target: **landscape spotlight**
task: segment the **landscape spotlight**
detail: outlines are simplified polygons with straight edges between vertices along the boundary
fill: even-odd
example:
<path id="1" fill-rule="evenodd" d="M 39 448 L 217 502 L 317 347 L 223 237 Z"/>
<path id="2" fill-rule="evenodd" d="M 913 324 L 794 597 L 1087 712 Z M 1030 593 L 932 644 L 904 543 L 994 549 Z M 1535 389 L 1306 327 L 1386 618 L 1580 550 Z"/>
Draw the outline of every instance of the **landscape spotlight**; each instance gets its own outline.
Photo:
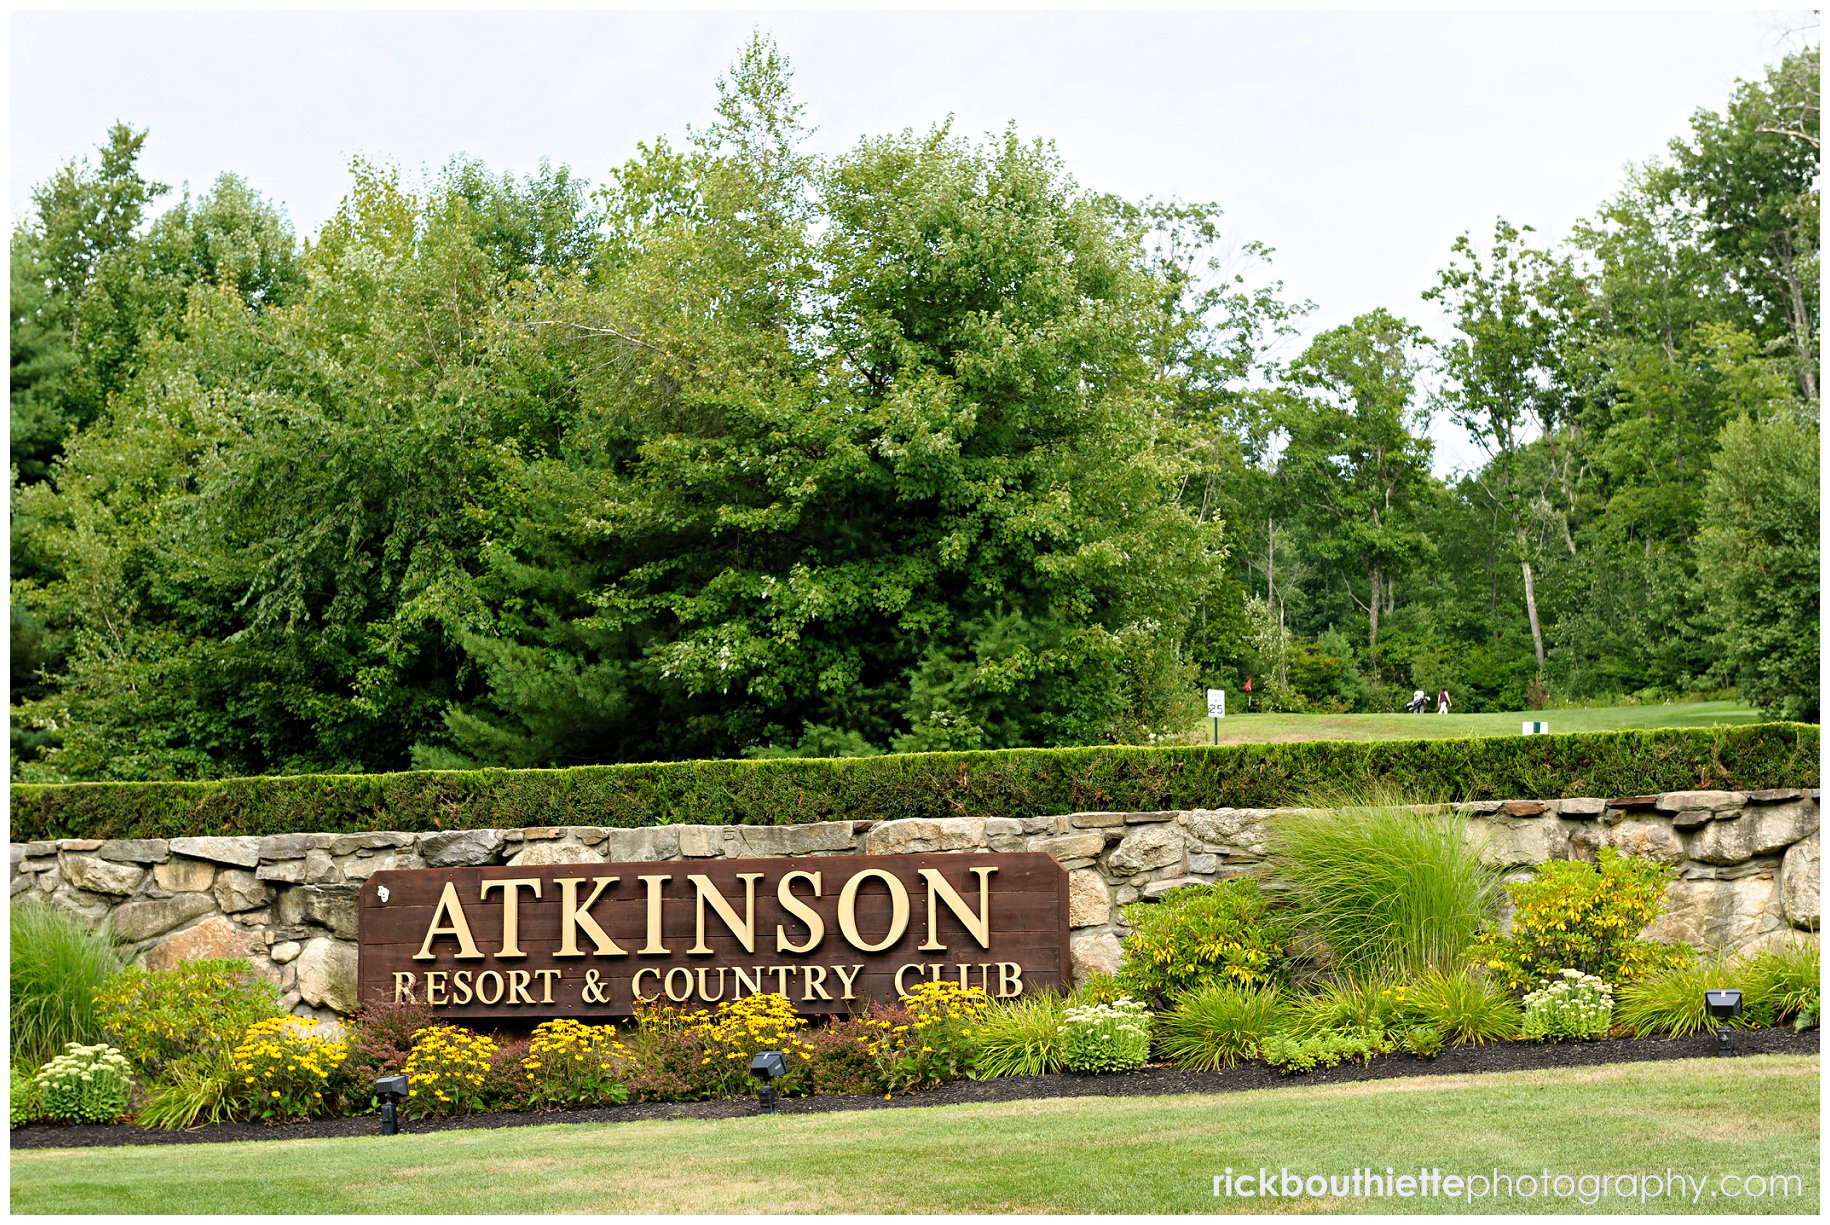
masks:
<path id="1" fill-rule="evenodd" d="M 1727 1023 L 1742 1011 L 1742 992 L 1734 989 L 1712 989 L 1705 992 L 1705 1000 L 1709 1016 L 1717 1022 L 1717 1042 L 1716 1055 L 1721 1056 L 1732 1055 L 1734 1051 L 1732 1035 Z"/>
<path id="2" fill-rule="evenodd" d="M 749 1071 L 762 1082 L 758 1092 L 760 1113 L 774 1113 L 776 1109 L 776 1090 L 772 1082 L 785 1074 L 787 1065 L 784 1053 L 779 1051 L 762 1051 L 753 1056 L 749 1064 Z"/>
<path id="3" fill-rule="evenodd" d="M 375 1083 L 375 1091 L 381 1102 L 381 1135 L 398 1135 L 397 1103 L 409 1094 L 409 1080 L 405 1074 L 378 1078 Z"/>

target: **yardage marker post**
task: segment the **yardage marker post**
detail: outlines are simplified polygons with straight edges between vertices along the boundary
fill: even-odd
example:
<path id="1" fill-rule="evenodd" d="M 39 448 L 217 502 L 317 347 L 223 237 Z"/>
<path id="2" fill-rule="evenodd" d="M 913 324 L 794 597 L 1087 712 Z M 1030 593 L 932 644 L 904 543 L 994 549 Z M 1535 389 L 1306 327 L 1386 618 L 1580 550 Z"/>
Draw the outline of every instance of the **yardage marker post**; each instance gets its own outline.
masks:
<path id="1" fill-rule="evenodd" d="M 1218 689 L 1207 689 L 1206 694 L 1207 699 L 1208 715 L 1212 724 L 1212 743 L 1217 746 L 1218 742 L 1218 729 L 1220 720 L 1225 717 L 1225 691 Z"/>

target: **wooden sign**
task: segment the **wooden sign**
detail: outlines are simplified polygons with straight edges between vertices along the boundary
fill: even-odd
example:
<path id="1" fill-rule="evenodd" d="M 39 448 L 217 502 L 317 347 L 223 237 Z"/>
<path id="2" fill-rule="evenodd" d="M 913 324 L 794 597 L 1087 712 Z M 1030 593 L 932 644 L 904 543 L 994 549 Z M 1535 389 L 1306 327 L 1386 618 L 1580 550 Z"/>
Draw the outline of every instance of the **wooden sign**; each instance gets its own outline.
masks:
<path id="1" fill-rule="evenodd" d="M 872 1000 L 892 1000 L 923 980 L 983 987 L 992 998 L 1070 986 L 1068 873 L 1049 855 L 962 853 L 478 867 L 376 872 L 360 890 L 358 981 L 363 1003 L 416 1000 L 455 1020 L 628 1016 L 640 997 L 696 1009 L 765 991 L 784 995 L 803 1013 L 849 1013 Z"/>

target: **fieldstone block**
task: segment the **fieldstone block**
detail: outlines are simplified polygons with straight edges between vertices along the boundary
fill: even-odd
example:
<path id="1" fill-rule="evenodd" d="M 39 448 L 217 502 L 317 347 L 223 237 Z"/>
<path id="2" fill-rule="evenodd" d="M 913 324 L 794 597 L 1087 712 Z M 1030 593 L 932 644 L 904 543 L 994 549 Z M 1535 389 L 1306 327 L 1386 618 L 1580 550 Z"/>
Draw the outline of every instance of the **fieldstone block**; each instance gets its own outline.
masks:
<path id="1" fill-rule="evenodd" d="M 175 929 L 215 910 L 216 902 L 210 895 L 203 893 L 180 893 L 168 898 L 133 901 L 117 906 L 110 915 L 110 924 L 120 938 L 131 943 L 136 943 Z"/>
<path id="2" fill-rule="evenodd" d="M 234 913 L 255 910 L 267 904 L 272 896 L 272 890 L 258 880 L 254 873 L 245 870 L 229 868 L 220 872 L 214 885 L 213 893 L 219 907 L 224 913 Z"/>
<path id="3" fill-rule="evenodd" d="M 1111 917 L 1111 900 L 1109 888 L 1096 870 L 1071 871 L 1069 878 L 1069 927 L 1078 928 L 1107 924 Z"/>
<path id="4" fill-rule="evenodd" d="M 418 835 L 416 850 L 428 867 L 476 866 L 491 863 L 503 840 L 499 830 L 478 830 L 444 831 Z"/>
<path id="5" fill-rule="evenodd" d="M 1621 853 L 1631 857 L 1649 859 L 1662 864 L 1673 865 L 1680 863 L 1687 857 L 1683 841 L 1669 821 L 1655 817 L 1629 817 L 1608 828 L 1603 845 L 1614 847 Z"/>
<path id="6" fill-rule="evenodd" d="M 1483 800 L 1485 801 L 1461 801 L 1456 806 L 1456 810 L 1464 815 L 1471 816 L 1486 816 L 1499 812 L 1503 801 Z"/>
<path id="7" fill-rule="evenodd" d="M 1655 801 L 1659 811 L 1674 812 L 1697 809 L 1715 812 L 1744 806 L 1748 798 L 1745 792 L 1711 790 L 1707 791 L 1683 791 L 1660 794 Z"/>
<path id="8" fill-rule="evenodd" d="M 727 832 L 733 835 L 734 853 L 758 857 L 780 857 L 799 856 L 825 852 L 849 852 L 854 845 L 849 823 L 818 823 L 806 825 L 735 828 Z"/>
<path id="9" fill-rule="evenodd" d="M 68 880 L 79 888 L 95 893 L 130 897 L 136 892 L 146 875 L 146 869 L 135 864 L 111 862 L 91 855 L 64 855 L 62 859 L 63 873 Z"/>
<path id="10" fill-rule="evenodd" d="M 1717 813 L 1700 807 L 1676 812 L 1671 819 L 1673 827 L 1680 831 L 1692 831 L 1712 822 Z"/>
<path id="11" fill-rule="evenodd" d="M 211 887 L 216 871 L 216 865 L 207 861 L 176 859 L 153 867 L 153 876 L 157 885 L 162 889 L 177 893 L 206 891 Z"/>
<path id="12" fill-rule="evenodd" d="M 1075 828 L 1100 828 L 1121 827 L 1126 824 L 1127 814 L 1120 812 L 1081 812 L 1067 815 L 1067 822 Z"/>
<path id="13" fill-rule="evenodd" d="M 132 839 L 105 842 L 97 853 L 101 859 L 121 862 L 143 864 L 154 864 L 168 861 L 171 857 L 168 841 L 161 839 Z"/>
<path id="14" fill-rule="evenodd" d="M 683 855 L 677 825 L 633 829 L 617 829 L 609 831 L 607 839 L 597 847 L 604 855 L 607 862 L 645 862 L 677 859 Z"/>
<path id="15" fill-rule="evenodd" d="M 723 827 L 698 825 L 683 825 L 674 827 L 678 837 L 679 854 L 686 858 L 716 857 L 722 853 Z"/>
<path id="16" fill-rule="evenodd" d="M 1203 883 L 1187 875 L 1153 881 L 1142 888 L 1142 899 L 1146 901 L 1156 901 L 1165 894 L 1179 888 Z"/>
<path id="17" fill-rule="evenodd" d="M 1213 810 L 1193 810 L 1187 816 L 1186 823 L 1190 834 L 1201 843 L 1253 856 L 1263 856 L 1268 850 L 1267 814 L 1265 810 L 1224 808 Z"/>
<path id="18" fill-rule="evenodd" d="M 1617 797 L 1607 800 L 1607 808 L 1614 809 L 1657 808 L 1660 797 L 1656 795 L 1642 795 L 1640 796 Z"/>
<path id="19" fill-rule="evenodd" d="M 1739 863 L 1753 857 L 1781 851 L 1816 831 L 1818 827 L 1818 813 L 1816 804 L 1801 801 L 1788 804 L 1760 806 L 1748 809 L 1742 819 L 1730 823 L 1713 822 L 1690 840 L 1690 857 L 1704 863 L 1719 864 Z"/>
<path id="20" fill-rule="evenodd" d="M 35 877 L 23 874 L 13 874 L 10 881 L 10 896 L 15 896 L 34 887 Z"/>
<path id="21" fill-rule="evenodd" d="M 306 867 L 303 858 L 278 862 L 263 862 L 255 870 L 256 878 L 262 881 L 286 884 L 299 884 L 305 881 Z"/>
<path id="22" fill-rule="evenodd" d="M 104 845 L 104 841 L 99 839 L 63 839 L 54 844 L 59 851 L 72 853 L 91 852 L 98 850 Z"/>
<path id="23" fill-rule="evenodd" d="M 911 818 L 882 822 L 871 830 L 866 839 L 866 853 L 875 854 L 933 851 L 977 850 L 985 846 L 983 818 L 948 818 L 943 820 Z"/>
<path id="24" fill-rule="evenodd" d="M 1030 836 L 1053 833 L 1064 832 L 1071 827 L 1066 816 L 1040 816 L 1020 819 L 1023 834 Z"/>
<path id="25" fill-rule="evenodd" d="M 1606 812 L 1606 801 L 1600 798 L 1581 797 L 1560 799 L 1555 805 L 1556 810 L 1562 817 L 1580 819 L 1591 819 L 1601 817 Z"/>
<path id="26" fill-rule="evenodd" d="M 56 855 L 58 844 L 54 841 L 37 840 L 15 845 L 22 846 L 24 855 L 28 860 L 35 857 Z"/>
<path id="27" fill-rule="evenodd" d="M 240 867 L 253 868 L 259 864 L 261 839 L 250 837 L 188 837 L 170 839 L 170 850 L 176 854 Z"/>
<path id="28" fill-rule="evenodd" d="M 1136 824 L 1175 821 L 1180 814 L 1175 811 L 1154 811 L 1152 812 L 1135 812 L 1125 814 L 1125 823 L 1129 825 Z"/>
<path id="29" fill-rule="evenodd" d="M 1790 930 L 1774 874 L 1769 871 L 1731 880 L 1679 879 L 1667 886 L 1667 910 L 1646 929 L 1646 938 L 1665 942 L 1684 941 L 1704 950 L 1722 949 L 1731 953 L 1754 950 L 1769 942 L 1773 934 Z"/>
<path id="30" fill-rule="evenodd" d="M 332 856 L 340 858 L 364 850 L 390 849 L 413 845 L 414 835 L 391 832 L 364 832 L 336 836 L 327 849 Z"/>
<path id="31" fill-rule="evenodd" d="M 309 923 L 331 930 L 336 936 L 355 940 L 359 926 L 358 886 L 307 886 L 282 892 L 276 903 L 277 916 L 280 926 L 290 928 Z"/>
<path id="32" fill-rule="evenodd" d="M 1075 979 L 1081 980 L 1093 973 L 1113 973 L 1117 969 L 1121 954 L 1120 940 L 1111 930 L 1095 929 L 1070 936 L 1070 957 Z"/>
<path id="33" fill-rule="evenodd" d="M 289 963 L 298 957 L 302 949 L 302 945 L 298 941 L 286 940 L 273 944 L 269 950 L 269 958 L 277 964 Z"/>
<path id="34" fill-rule="evenodd" d="M 1756 804 L 1776 803 L 1805 798 L 1805 792 L 1796 788 L 1775 788 L 1752 791 L 1747 793 L 1749 803 Z"/>
<path id="35" fill-rule="evenodd" d="M 514 866 L 531 865 L 597 863 L 606 862 L 597 849 L 569 842 L 538 842 L 527 846 L 506 861 Z"/>
<path id="36" fill-rule="evenodd" d="M 338 861 L 338 879 L 344 881 L 364 882 L 369 876 L 378 871 L 393 870 L 410 866 L 419 866 L 418 861 L 401 862 L 393 850 L 356 855 Z"/>
<path id="37" fill-rule="evenodd" d="M 1110 872 L 1126 874 L 1184 864 L 1186 840 L 1181 826 L 1173 824 L 1156 824 L 1142 827 L 1128 834 L 1122 843 L 1107 855 L 1106 862 Z"/>
<path id="38" fill-rule="evenodd" d="M 563 829 L 559 827 L 530 827 L 517 831 L 518 839 L 525 841 L 556 840 L 563 836 Z"/>
<path id="39" fill-rule="evenodd" d="M 1060 860 L 1095 857 L 1103 850 L 1107 842 L 1104 834 L 1094 832 L 1058 836 L 1036 840 L 1030 846 L 1030 850 L 1050 855 Z"/>
<path id="40" fill-rule="evenodd" d="M 1792 927 L 1816 932 L 1820 925 L 1820 831 L 1814 831 L 1787 850 L 1783 859 L 1779 878 L 1786 917 Z"/>
<path id="41" fill-rule="evenodd" d="M 1466 823 L 1463 836 L 1477 848 L 1481 859 L 1487 866 L 1503 870 L 1537 865 L 1552 859 L 1571 858 L 1568 834 L 1560 821 L 1541 819 L 1512 819 L 1496 817 Z"/>
<path id="42" fill-rule="evenodd" d="M 1220 862 L 1219 857 L 1214 854 L 1195 854 L 1189 856 L 1188 869 L 1191 874 L 1200 875 L 1211 875 L 1219 870 Z"/>
<path id="43" fill-rule="evenodd" d="M 357 956 L 355 947 L 344 942 L 321 937 L 306 944 L 296 960 L 297 988 L 304 1003 L 345 1014 L 354 1013 L 357 1008 Z"/>
<path id="44" fill-rule="evenodd" d="M 310 850 L 327 848 L 338 839 L 336 835 L 315 833 L 293 833 L 265 836 L 259 840 L 257 848 L 260 859 L 264 861 L 278 861 L 303 858 Z"/>
<path id="45" fill-rule="evenodd" d="M 1541 816 L 1550 811 L 1550 806 L 1542 802 L 1526 800 L 1504 801 L 1499 809 L 1504 815 L 1519 818 L 1525 818 Z"/>

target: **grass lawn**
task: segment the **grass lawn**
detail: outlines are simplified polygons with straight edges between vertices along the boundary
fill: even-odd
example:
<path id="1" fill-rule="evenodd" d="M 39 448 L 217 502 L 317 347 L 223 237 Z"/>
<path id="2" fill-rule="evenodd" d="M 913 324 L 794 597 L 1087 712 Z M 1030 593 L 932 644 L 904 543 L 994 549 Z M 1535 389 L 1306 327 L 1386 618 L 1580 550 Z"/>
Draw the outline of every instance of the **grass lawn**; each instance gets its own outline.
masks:
<path id="1" fill-rule="evenodd" d="M 1228 693 L 1228 716 L 1220 722 L 1219 739 L 1222 744 L 1320 740 L 1380 740 L 1519 735 L 1522 721 L 1547 721 L 1551 733 L 1633 730 L 1755 723 L 1762 720 L 1756 709 L 1736 702 L 1721 701 L 1568 709 L 1529 712 L 1463 713 L 1410 715 L 1402 713 L 1352 714 L 1265 714 L 1245 712 L 1244 694 Z M 1184 738 L 1189 743 L 1212 743 L 1212 723 L 1205 719 Z"/>
<path id="2" fill-rule="evenodd" d="M 1754 1056 L 1466 1077 L 1428 1077 L 1201 1097 L 1066 1099 L 855 1113 L 541 1127 L 327 1140 L 16 1152 L 11 1162 L 11 1209 L 21 1213 L 750 1213 L 754 1212 L 1103 1213 L 1342 1210 L 1456 1212 L 1621 1210 L 1815 1213 L 1819 1202 L 1817 1056 Z M 1526 1197 L 1520 1189 L 1467 1202 L 1412 1198 L 1216 1199 L 1212 1180 L 1228 1168 L 1344 1175 L 1355 1169 L 1435 1167 L 1448 1174 L 1683 1174 L 1703 1187 L 1645 1202 Z M 1730 1197 L 1722 1177 L 1798 1176 L 1789 1198 Z"/>

